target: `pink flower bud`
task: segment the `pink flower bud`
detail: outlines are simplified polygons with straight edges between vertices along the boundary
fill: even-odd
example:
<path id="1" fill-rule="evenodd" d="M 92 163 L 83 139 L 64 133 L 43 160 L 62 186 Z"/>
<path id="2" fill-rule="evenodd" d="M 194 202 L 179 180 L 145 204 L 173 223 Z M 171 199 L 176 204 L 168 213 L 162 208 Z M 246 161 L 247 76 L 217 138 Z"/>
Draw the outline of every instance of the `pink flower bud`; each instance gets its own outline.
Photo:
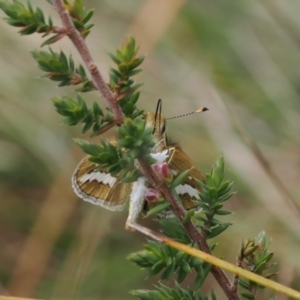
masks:
<path id="1" fill-rule="evenodd" d="M 145 198 L 146 200 L 150 202 L 158 202 L 161 198 L 161 194 L 156 190 L 152 188 L 150 188 L 146 191 Z"/>
<path id="2" fill-rule="evenodd" d="M 170 169 L 168 164 L 165 162 L 161 163 L 159 163 L 152 165 L 152 168 L 161 179 L 166 183 L 170 183 L 172 181 L 173 177 L 173 175 Z"/>

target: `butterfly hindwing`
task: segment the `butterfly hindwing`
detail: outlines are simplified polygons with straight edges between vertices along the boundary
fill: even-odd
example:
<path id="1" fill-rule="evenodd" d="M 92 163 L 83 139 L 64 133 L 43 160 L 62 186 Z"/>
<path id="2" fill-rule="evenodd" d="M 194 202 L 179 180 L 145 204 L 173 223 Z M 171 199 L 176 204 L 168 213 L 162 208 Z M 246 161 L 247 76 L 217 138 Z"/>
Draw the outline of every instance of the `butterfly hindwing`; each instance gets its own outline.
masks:
<path id="1" fill-rule="evenodd" d="M 78 196 L 84 200 L 112 211 L 122 210 L 126 202 L 127 198 L 130 193 L 131 189 L 131 184 L 127 184 L 122 183 L 119 179 L 119 175 L 112 176 L 112 175 L 104 171 L 96 170 L 100 166 L 90 161 L 86 156 L 78 165 L 72 177 L 72 185 L 74 190 Z"/>
<path id="2" fill-rule="evenodd" d="M 187 210 L 193 208 L 197 206 L 194 200 L 199 200 L 200 198 L 197 191 L 201 191 L 201 186 L 196 180 L 204 181 L 204 178 L 200 170 L 196 167 L 194 165 L 190 159 L 185 152 L 178 147 L 170 147 L 169 149 L 170 153 L 168 161 L 169 166 L 173 175 L 177 176 L 178 175 L 186 170 L 191 169 L 186 179 L 183 183 L 176 187 L 176 191 L 179 195 L 182 201 L 183 206 Z"/>

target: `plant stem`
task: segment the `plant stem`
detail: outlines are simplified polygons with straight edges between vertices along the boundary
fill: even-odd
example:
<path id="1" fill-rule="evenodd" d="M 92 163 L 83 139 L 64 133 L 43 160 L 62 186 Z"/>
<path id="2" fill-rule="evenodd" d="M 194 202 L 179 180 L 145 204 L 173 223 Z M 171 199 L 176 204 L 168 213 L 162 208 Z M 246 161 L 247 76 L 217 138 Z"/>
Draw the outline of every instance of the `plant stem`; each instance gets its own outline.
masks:
<path id="1" fill-rule="evenodd" d="M 93 83 L 96 88 L 102 95 L 107 105 L 115 116 L 115 120 L 117 124 L 122 124 L 124 121 L 124 115 L 120 108 L 118 104 L 117 97 L 118 95 L 112 93 L 96 65 L 86 44 L 85 40 L 79 32 L 78 32 L 73 24 L 72 20 L 68 11 L 65 7 L 62 0 L 53 0 L 53 3 L 63 23 L 63 25 L 66 30 L 67 34 L 75 46 L 82 58 L 91 75 Z"/>
<path id="2" fill-rule="evenodd" d="M 209 254 L 211 254 L 209 247 L 206 241 L 203 233 L 200 233 L 191 221 L 184 223 L 183 222 L 186 212 L 182 205 L 178 202 L 168 187 L 161 181 L 153 171 L 151 167 L 145 163 L 143 159 L 139 159 L 139 163 L 144 175 L 145 175 L 154 188 L 160 191 L 165 197 L 165 199 L 171 203 L 171 207 L 174 213 L 179 220 L 182 224 L 191 238 L 197 245 L 199 249 Z M 236 291 L 232 291 L 231 284 L 229 280 L 223 271 L 218 267 L 212 265 L 211 272 L 228 298 L 229 299 L 234 300 L 241 299 Z"/>
<path id="3" fill-rule="evenodd" d="M 237 291 L 239 279 L 239 275 L 238 274 L 234 274 L 234 275 L 231 288 L 232 291 L 235 292 Z M 243 258 L 239 257 L 238 257 L 237 261 L 236 266 L 241 267 L 243 262 Z"/>

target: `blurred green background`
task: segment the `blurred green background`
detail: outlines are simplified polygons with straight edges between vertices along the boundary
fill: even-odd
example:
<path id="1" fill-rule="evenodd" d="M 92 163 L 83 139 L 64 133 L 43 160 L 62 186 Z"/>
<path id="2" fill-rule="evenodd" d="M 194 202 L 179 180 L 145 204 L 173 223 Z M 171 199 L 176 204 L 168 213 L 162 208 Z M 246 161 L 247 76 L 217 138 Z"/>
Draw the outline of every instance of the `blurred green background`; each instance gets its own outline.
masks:
<path id="1" fill-rule="evenodd" d="M 234 263 L 241 239 L 255 236 L 263 229 L 272 240 L 272 247 L 280 272 L 276 280 L 300 290 L 299 278 L 300 216 L 299 210 L 300 144 L 300 50 L 300 2 L 271 0 L 235 1 L 193 1 L 173 0 L 124 1 L 118 0 L 94 1 L 88 0 L 85 6 L 96 9 L 93 21 L 95 25 L 87 42 L 104 76 L 112 64 L 107 53 L 118 47 L 126 36 L 133 33 L 141 47 L 141 53 L 147 53 L 143 72 L 136 80 L 144 83 L 138 108 L 154 111 L 158 98 L 163 98 L 163 113 L 168 118 L 206 106 L 210 109 L 207 113 L 168 121 L 168 132 L 179 141 L 198 167 L 206 173 L 221 152 L 225 156 L 229 179 L 235 180 L 234 189 L 238 192 L 225 206 L 235 214 L 225 219 L 234 223 L 219 239 L 215 254 Z M 73 144 L 72 137 L 83 137 L 79 128 L 69 128 L 61 125 L 62 119 L 55 111 L 50 99 L 55 96 L 68 94 L 75 95 L 74 88 L 57 88 L 55 83 L 43 78 L 30 54 L 30 50 L 38 49 L 42 42 L 39 35 L 20 37 L 16 30 L 1 20 L 0 25 L 0 177 L 0 282 L 0 294 L 52 299 L 134 299 L 127 292 L 132 289 L 151 288 L 157 278 L 145 280 L 147 274 L 126 260 L 127 255 L 142 248 L 145 238 L 139 234 L 123 230 L 127 212 L 113 213 L 86 203 L 77 198 L 71 189 L 70 176 L 84 154 Z M 56 50 L 62 49 L 79 61 L 78 55 L 68 40 L 64 39 L 52 47 Z M 34 7 L 38 5 L 60 25 L 55 12 L 47 1 L 31 1 Z M 214 288 L 224 298 L 214 280 L 210 277 L 204 286 L 205 291 Z M 103 101 L 95 92 L 85 95 L 86 99 Z M 156 226 L 148 220 L 142 220 L 149 226 Z M 257 299 L 266 299 L 268 292 Z M 286 299 L 282 294 L 276 299 Z"/>

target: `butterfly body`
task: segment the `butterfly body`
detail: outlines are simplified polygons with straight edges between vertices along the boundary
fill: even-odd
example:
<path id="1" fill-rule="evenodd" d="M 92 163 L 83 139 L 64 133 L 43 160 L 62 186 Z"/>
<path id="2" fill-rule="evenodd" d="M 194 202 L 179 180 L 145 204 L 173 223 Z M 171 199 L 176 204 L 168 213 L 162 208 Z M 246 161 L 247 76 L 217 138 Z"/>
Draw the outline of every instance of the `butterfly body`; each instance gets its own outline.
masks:
<path id="1" fill-rule="evenodd" d="M 144 209 L 149 209 L 153 204 L 144 205 L 145 200 L 144 195 L 148 184 L 145 178 L 134 183 L 122 183 L 118 175 L 112 175 L 104 170 L 99 171 L 99 165 L 89 161 L 89 157 L 85 157 L 78 165 L 72 177 L 72 186 L 76 194 L 81 198 L 86 201 L 112 211 L 118 211 L 122 210 L 127 200 L 130 198 L 129 214 L 127 222 L 131 223 L 135 221 L 140 213 Z M 166 155 L 166 160 L 173 175 L 175 177 L 186 170 L 190 169 L 188 176 L 184 182 L 176 187 L 176 191 L 182 202 L 183 207 L 188 210 L 198 207 L 194 200 L 200 200 L 198 193 L 202 189 L 197 180 L 203 181 L 204 179 L 200 170 L 194 166 L 187 154 L 175 143 L 168 140 L 165 133 L 166 123 L 164 116 L 159 114 L 157 109 L 156 113 L 146 113 L 145 117 L 146 127 L 152 128 L 153 137 L 156 145 L 150 152 L 157 153 L 165 151 Z"/>

